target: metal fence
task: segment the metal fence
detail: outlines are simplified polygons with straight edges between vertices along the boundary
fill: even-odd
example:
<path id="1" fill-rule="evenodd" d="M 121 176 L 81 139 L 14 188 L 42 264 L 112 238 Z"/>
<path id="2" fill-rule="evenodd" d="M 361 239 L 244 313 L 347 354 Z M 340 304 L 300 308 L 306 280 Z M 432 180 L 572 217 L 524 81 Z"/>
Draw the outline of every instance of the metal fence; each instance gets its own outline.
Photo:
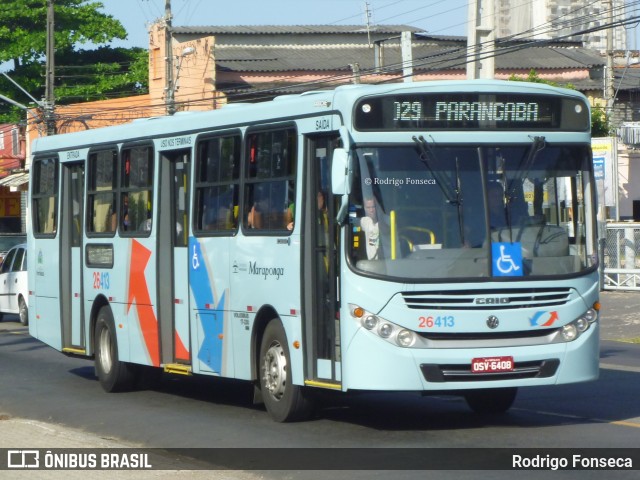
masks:
<path id="1" fill-rule="evenodd" d="M 607 223 L 605 229 L 606 235 L 601 241 L 601 250 L 600 254 L 601 266 L 601 287 L 606 290 L 640 290 L 640 223 L 624 222 L 626 223 Z"/>

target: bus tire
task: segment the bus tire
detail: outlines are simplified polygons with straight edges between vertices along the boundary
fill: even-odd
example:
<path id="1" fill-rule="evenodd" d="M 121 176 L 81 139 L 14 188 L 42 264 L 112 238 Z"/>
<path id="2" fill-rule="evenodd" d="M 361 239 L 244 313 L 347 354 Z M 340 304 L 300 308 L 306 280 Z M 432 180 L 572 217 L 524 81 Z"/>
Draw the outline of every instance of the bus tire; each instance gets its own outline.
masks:
<path id="1" fill-rule="evenodd" d="M 128 363 L 119 361 L 116 335 L 113 317 L 111 310 L 108 306 L 104 306 L 99 311 L 95 327 L 95 370 L 102 388 L 107 392 L 115 392 L 131 390 L 133 388 L 136 379 L 134 367 Z"/>
<path id="2" fill-rule="evenodd" d="M 266 408 L 271 417 L 278 422 L 287 422 L 305 420 L 313 413 L 313 404 L 302 387 L 292 383 L 291 363 L 289 349 L 284 328 L 279 320 L 271 320 L 267 326 L 262 337 L 259 359 L 259 382 L 263 400 Z"/>
<path id="3" fill-rule="evenodd" d="M 476 390 L 465 393 L 465 399 L 468 405 L 475 413 L 482 414 L 499 414 L 504 413 L 511 408 L 515 400 L 518 388 L 500 388 L 496 389 Z"/>

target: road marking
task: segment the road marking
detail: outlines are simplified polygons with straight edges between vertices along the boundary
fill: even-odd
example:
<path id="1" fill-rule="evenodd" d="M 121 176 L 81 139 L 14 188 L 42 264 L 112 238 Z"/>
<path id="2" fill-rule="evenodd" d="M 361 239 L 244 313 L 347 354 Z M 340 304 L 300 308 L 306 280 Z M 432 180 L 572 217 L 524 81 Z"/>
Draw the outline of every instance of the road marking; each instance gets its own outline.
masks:
<path id="1" fill-rule="evenodd" d="M 610 422 L 611 424 L 616 425 L 631 427 L 636 428 L 640 428 L 640 418 L 635 418 L 637 419 L 632 419 L 630 420 L 635 420 L 639 423 L 627 421 L 614 421 Z"/>
<path id="2" fill-rule="evenodd" d="M 605 419 L 588 417 L 563 413 L 527 409 L 523 408 L 514 408 L 511 410 L 518 410 L 524 412 L 532 413 L 549 416 L 585 421 L 602 423 L 635 428 L 640 428 L 640 417 L 633 418 L 625 420 L 607 420 Z"/>
<path id="3" fill-rule="evenodd" d="M 623 365 L 610 364 L 604 363 L 600 363 L 600 368 L 609 370 L 613 370 L 631 372 L 640 373 L 640 367 L 629 366 Z"/>

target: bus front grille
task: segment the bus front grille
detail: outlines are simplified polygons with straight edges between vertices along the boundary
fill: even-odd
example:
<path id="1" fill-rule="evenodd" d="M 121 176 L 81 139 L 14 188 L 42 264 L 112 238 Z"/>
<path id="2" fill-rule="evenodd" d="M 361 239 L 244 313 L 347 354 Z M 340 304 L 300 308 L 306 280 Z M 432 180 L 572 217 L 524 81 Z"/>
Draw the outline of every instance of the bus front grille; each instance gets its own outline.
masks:
<path id="1" fill-rule="evenodd" d="M 560 363 L 559 359 L 549 359 L 549 360 L 526 362 L 516 362 L 512 371 L 496 373 L 472 373 L 470 365 L 450 365 L 422 364 L 420 367 L 426 380 L 431 383 L 458 382 L 480 382 L 496 380 L 507 380 L 541 378 L 546 378 L 555 375 Z"/>
<path id="2" fill-rule="evenodd" d="M 499 310 L 519 308 L 545 308 L 567 304 L 571 297 L 571 288 L 521 288 L 517 289 L 495 289 L 483 290 L 477 289 L 442 291 L 403 292 L 402 296 L 407 307 L 411 309 L 450 310 Z"/>

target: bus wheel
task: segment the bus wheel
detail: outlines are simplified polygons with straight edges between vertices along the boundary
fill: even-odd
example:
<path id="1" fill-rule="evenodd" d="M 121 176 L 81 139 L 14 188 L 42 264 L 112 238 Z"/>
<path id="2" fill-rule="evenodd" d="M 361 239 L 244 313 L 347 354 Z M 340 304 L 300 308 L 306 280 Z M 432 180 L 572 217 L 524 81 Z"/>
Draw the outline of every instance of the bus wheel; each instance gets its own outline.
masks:
<path id="1" fill-rule="evenodd" d="M 308 418 L 313 410 L 313 403 L 306 396 L 303 388 L 292 383 L 291 364 L 289 350 L 283 325 L 277 320 L 272 320 L 267 326 L 262 339 L 260 351 L 260 377 L 259 381 L 263 399 L 267 410 L 273 419 L 278 422 L 298 421 Z"/>
<path id="2" fill-rule="evenodd" d="M 20 322 L 22 325 L 27 326 L 28 324 L 28 308 L 26 303 L 23 297 L 19 297 L 19 316 Z"/>
<path id="3" fill-rule="evenodd" d="M 465 393 L 465 399 L 469 407 L 475 412 L 481 414 L 498 414 L 506 412 L 514 403 L 517 393 L 517 388 L 502 388 L 498 389 L 475 390 Z"/>
<path id="4" fill-rule="evenodd" d="M 96 323 L 95 330 L 95 369 L 102 388 L 107 392 L 114 392 L 130 390 L 133 386 L 135 382 L 135 374 L 133 366 L 127 363 L 119 361 L 118 356 L 117 340 L 113 318 L 110 308 L 106 306 L 100 309 Z"/>

